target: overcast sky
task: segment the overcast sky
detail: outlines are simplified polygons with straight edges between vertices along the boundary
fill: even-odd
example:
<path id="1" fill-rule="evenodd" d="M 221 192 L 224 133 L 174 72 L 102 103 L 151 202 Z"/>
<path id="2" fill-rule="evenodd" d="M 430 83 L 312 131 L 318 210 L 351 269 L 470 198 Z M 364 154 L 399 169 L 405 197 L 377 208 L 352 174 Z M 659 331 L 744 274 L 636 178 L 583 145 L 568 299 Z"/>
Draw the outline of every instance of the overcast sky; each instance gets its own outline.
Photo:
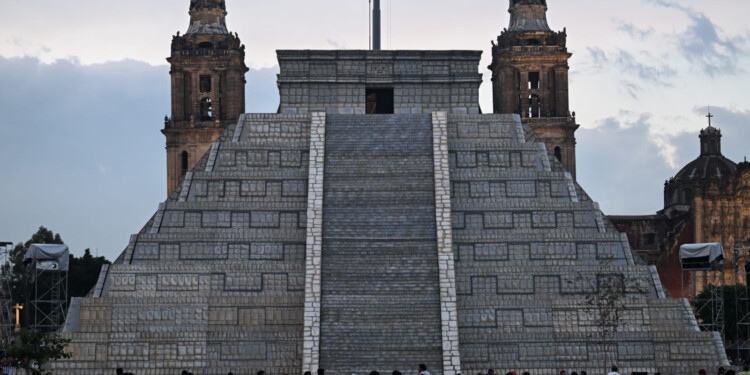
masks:
<path id="1" fill-rule="evenodd" d="M 169 69 L 166 62 L 172 34 L 187 30 L 189 0 L 0 0 L 0 177 L 0 241 L 25 241 L 41 224 L 59 233 L 77 255 L 87 248 L 113 259 L 125 248 L 130 234 L 138 232 L 166 196 L 165 140 L 161 132 L 164 115 L 170 112 Z M 750 31 L 745 21 L 750 2 L 734 0 L 549 0 L 548 23 L 558 31 L 567 26 L 571 62 L 571 105 L 582 127 L 578 132 L 578 175 L 580 183 L 608 214 L 651 214 L 662 208 L 663 182 L 698 155 L 698 131 L 706 125 L 706 106 L 711 105 L 715 123 L 724 133 L 724 155 L 738 162 L 750 151 L 750 107 L 746 93 L 750 87 L 749 57 Z M 368 45 L 368 1 L 340 0 L 227 0 L 229 29 L 238 32 L 247 46 L 247 111 L 274 112 L 279 104 L 275 82 L 277 49 L 366 49 Z M 480 101 L 485 112 L 492 111 L 489 75 L 490 43 L 508 23 L 508 0 L 383 0 L 385 49 L 467 49 L 484 51 L 480 72 L 486 74 Z"/>

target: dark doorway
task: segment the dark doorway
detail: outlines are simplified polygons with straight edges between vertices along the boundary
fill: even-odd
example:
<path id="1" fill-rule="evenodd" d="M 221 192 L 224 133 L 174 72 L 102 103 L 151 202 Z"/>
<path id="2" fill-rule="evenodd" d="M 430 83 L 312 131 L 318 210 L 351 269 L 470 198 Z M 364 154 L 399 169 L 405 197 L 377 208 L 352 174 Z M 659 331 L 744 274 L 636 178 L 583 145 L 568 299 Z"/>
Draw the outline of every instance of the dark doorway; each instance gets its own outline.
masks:
<path id="1" fill-rule="evenodd" d="M 366 114 L 394 114 L 394 90 L 390 88 L 388 89 L 366 89 Z"/>
<path id="2" fill-rule="evenodd" d="M 531 89 L 539 89 L 540 87 L 540 72 L 529 72 L 528 75 L 529 82 L 528 83 L 528 88 Z"/>

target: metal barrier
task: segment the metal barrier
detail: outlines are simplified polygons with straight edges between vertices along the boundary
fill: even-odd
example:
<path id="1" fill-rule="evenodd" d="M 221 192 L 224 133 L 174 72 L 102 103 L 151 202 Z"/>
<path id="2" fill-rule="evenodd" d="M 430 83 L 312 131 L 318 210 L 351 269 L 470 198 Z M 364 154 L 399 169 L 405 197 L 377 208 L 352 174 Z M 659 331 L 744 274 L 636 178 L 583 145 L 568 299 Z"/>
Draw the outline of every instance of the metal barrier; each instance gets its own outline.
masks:
<path id="1" fill-rule="evenodd" d="M 6 375 L 23 375 L 24 373 L 23 369 L 22 369 L 19 367 L 7 367 L 3 366 L 0 368 L 2 368 L 5 374 Z"/>

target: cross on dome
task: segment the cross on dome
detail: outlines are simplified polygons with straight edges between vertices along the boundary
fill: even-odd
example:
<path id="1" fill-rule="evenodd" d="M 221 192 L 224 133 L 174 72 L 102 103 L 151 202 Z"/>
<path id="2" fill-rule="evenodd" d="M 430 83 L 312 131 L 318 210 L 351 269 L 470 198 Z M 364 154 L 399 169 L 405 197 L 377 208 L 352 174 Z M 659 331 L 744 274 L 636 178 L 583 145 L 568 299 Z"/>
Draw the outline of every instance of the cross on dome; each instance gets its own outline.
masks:
<path id="1" fill-rule="evenodd" d="M 712 127 L 712 118 L 715 117 L 715 116 L 711 114 L 710 109 L 710 107 L 708 107 L 708 113 L 706 117 L 708 118 L 708 126 L 711 127 Z"/>

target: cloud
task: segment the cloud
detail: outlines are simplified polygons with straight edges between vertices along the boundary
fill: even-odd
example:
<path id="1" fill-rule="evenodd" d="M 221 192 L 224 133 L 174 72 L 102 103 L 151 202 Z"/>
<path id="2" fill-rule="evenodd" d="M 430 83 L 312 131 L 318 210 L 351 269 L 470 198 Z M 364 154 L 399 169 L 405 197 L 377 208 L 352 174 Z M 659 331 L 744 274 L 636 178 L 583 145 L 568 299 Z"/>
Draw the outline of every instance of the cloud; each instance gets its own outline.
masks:
<path id="1" fill-rule="evenodd" d="M 629 52 L 619 49 L 614 58 L 614 62 L 622 72 L 636 75 L 642 80 L 647 83 L 651 83 L 659 86 L 672 87 L 671 80 L 677 75 L 677 71 L 668 65 L 663 63 L 654 65 L 649 65 L 641 62 Z"/>
<path id="2" fill-rule="evenodd" d="M 339 42 L 332 39 L 327 39 L 326 42 L 327 44 L 335 49 L 346 49 L 346 47 L 343 43 L 339 43 Z"/>
<path id="3" fill-rule="evenodd" d="M 108 174 L 112 172 L 112 167 L 108 166 L 100 165 L 99 164 L 98 169 L 101 174 Z"/>
<path id="4" fill-rule="evenodd" d="M 593 64 L 596 69 L 600 69 L 604 67 L 609 61 L 606 54 L 604 50 L 598 47 L 587 47 L 587 51 L 591 58 Z"/>
<path id="5" fill-rule="evenodd" d="M 721 29 L 715 24 L 703 13 L 671 1 L 663 0 L 645 0 L 655 5 L 678 10 L 684 14 L 690 19 L 690 23 L 685 30 L 673 36 L 678 44 L 678 48 L 683 57 L 698 69 L 709 76 L 731 75 L 738 74 L 741 70 L 738 66 L 738 61 L 740 57 L 747 55 L 746 49 L 747 37 L 738 35 L 732 36 L 722 36 Z"/>
<path id="6" fill-rule="evenodd" d="M 246 83 L 246 107 L 245 111 L 249 113 L 276 113 L 280 103 L 277 82 L 277 76 L 280 67 L 276 66 L 272 68 L 252 69 L 246 74 L 247 85 Z"/>
<path id="7" fill-rule="evenodd" d="M 652 214 L 663 207 L 663 183 L 677 173 L 680 169 L 700 155 L 699 131 L 695 129 L 672 134 L 658 133 L 655 124 L 665 121 L 648 113 L 637 113 L 622 111 L 619 115 L 598 121 L 598 126 L 592 129 L 582 128 L 577 132 L 577 162 L 578 180 L 592 198 L 600 202 L 606 214 Z M 711 110 L 714 115 L 714 124 L 722 130 L 722 148 L 724 156 L 736 162 L 741 162 L 745 155 L 750 155 L 750 145 L 747 141 L 750 137 L 750 111 L 711 106 Z M 695 107 L 693 111 L 698 119 L 706 113 L 706 107 Z M 688 118 L 675 121 L 685 122 L 681 126 L 686 129 L 688 122 L 695 123 Z"/>
<path id="8" fill-rule="evenodd" d="M 644 28 L 640 28 L 634 25 L 630 22 L 624 22 L 616 30 L 621 31 L 627 34 L 633 38 L 643 41 L 653 35 L 655 31 L 652 27 Z"/>
<path id="9" fill-rule="evenodd" d="M 79 253 L 86 248 L 97 248 L 110 259 L 114 259 L 127 244 L 130 234 L 137 232 L 166 197 L 165 139 L 161 132 L 164 115 L 170 112 L 170 85 L 169 66 L 156 66 L 130 60 L 84 66 L 74 59 L 45 64 L 35 57 L 17 58 L 0 57 L 0 139 L 6 141 L 0 149 L 0 180 L 0 195 L 3 199 L 3 213 L 0 217 L 0 238 L 15 242 L 24 241 L 42 224 L 60 233 L 74 252 Z M 256 112 L 275 112 L 278 107 L 278 95 L 275 83 L 278 68 L 251 70 L 247 75 L 246 110 Z"/>
<path id="10" fill-rule="evenodd" d="M 604 119 L 599 122 L 599 126 L 593 129 L 582 128 L 577 133 L 578 153 L 578 180 L 592 198 L 600 203 L 607 214 L 647 214 L 655 212 L 662 207 L 663 182 L 673 174 L 673 170 L 663 157 L 658 157 L 663 150 L 653 139 L 651 129 L 652 116 L 647 113 L 635 113 L 621 112 L 619 116 Z"/>
<path id="11" fill-rule="evenodd" d="M 672 87 L 674 79 L 679 75 L 677 71 L 666 63 L 648 64 L 642 62 L 635 56 L 629 52 L 619 49 L 614 52 L 607 52 L 600 48 L 596 47 L 588 47 L 587 51 L 589 54 L 594 70 L 601 70 L 608 66 L 613 66 L 621 73 L 638 79 L 640 83 L 635 82 L 631 79 L 625 79 L 620 81 L 620 91 L 634 99 L 638 100 L 638 95 L 643 89 L 643 85 L 653 85 L 663 87 Z M 640 55 L 650 61 L 657 60 L 650 57 L 648 51 L 641 51 Z"/>
<path id="12" fill-rule="evenodd" d="M 641 86 L 633 82 L 627 81 L 619 81 L 619 87 L 620 91 L 625 93 L 635 100 L 638 100 L 638 93 L 642 90 Z"/>
<path id="13" fill-rule="evenodd" d="M 52 50 L 51 48 L 43 44 L 40 44 L 29 42 L 22 37 L 18 36 L 11 36 L 6 38 L 7 43 L 21 51 L 26 55 L 31 56 L 40 56 L 45 54 L 49 54 Z"/>

